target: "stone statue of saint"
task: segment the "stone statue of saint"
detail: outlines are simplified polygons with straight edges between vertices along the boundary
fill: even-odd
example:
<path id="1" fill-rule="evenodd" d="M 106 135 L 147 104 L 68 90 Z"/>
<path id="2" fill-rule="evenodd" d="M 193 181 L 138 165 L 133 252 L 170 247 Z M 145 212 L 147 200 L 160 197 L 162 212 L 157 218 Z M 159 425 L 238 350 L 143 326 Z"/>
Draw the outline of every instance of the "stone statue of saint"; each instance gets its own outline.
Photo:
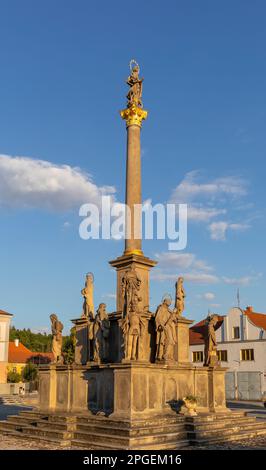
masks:
<path id="1" fill-rule="evenodd" d="M 166 297 L 157 309 L 155 316 L 156 336 L 156 361 L 174 361 L 174 347 L 177 342 L 176 327 L 176 311 L 170 310 L 171 300 L 169 297 Z"/>
<path id="2" fill-rule="evenodd" d="M 130 88 L 127 95 L 128 104 L 128 108 L 135 104 L 137 106 L 142 107 L 142 94 L 143 78 L 140 79 L 139 76 L 140 69 L 138 64 L 133 60 L 130 63 L 130 67 L 131 71 L 130 75 L 128 78 L 126 83 L 128 84 Z M 133 62 L 135 65 L 132 67 Z"/>
<path id="3" fill-rule="evenodd" d="M 52 314 L 50 315 L 51 325 L 51 329 L 53 337 L 52 342 L 52 352 L 54 356 L 54 363 L 62 364 L 63 362 L 62 349 L 62 343 L 63 339 L 62 337 L 62 333 L 64 326 L 58 319 L 57 315 L 56 314 Z"/>
<path id="4" fill-rule="evenodd" d="M 218 316 L 214 314 L 212 315 L 208 315 L 205 324 L 207 327 L 207 331 L 204 340 L 205 340 L 204 361 L 204 366 L 213 366 L 217 365 L 218 360 L 217 353 L 217 344 L 216 340 L 215 327 L 218 321 Z"/>
<path id="5" fill-rule="evenodd" d="M 94 312 L 93 291 L 94 283 L 93 274 L 89 272 L 86 276 L 85 286 L 81 291 L 84 300 L 83 303 L 83 310 L 82 317 L 88 318 L 94 318 Z"/>
<path id="6" fill-rule="evenodd" d="M 129 312 L 126 316 L 122 321 L 121 326 L 124 338 L 124 342 L 125 360 L 136 360 L 141 359 L 140 348 L 140 338 L 142 335 L 142 330 L 145 326 L 145 323 L 137 309 L 137 302 L 131 302 Z"/>
<path id="7" fill-rule="evenodd" d="M 130 305 L 136 305 L 142 300 L 139 294 L 140 289 L 141 285 L 141 280 L 136 273 L 134 265 L 130 265 L 132 266 L 127 270 L 122 278 L 121 284 L 122 290 L 122 295 L 124 299 L 124 310 L 123 312 L 124 316 L 128 315 L 130 311 Z"/>
<path id="8" fill-rule="evenodd" d="M 185 293 L 183 285 L 183 277 L 179 277 L 177 281 L 175 286 L 176 288 L 175 307 L 178 316 L 182 316 L 183 310 L 184 312 L 185 304 L 184 306 Z"/>
<path id="9" fill-rule="evenodd" d="M 108 340 L 110 332 L 110 323 L 106 309 L 106 303 L 100 303 L 95 317 L 93 334 L 94 338 L 94 354 L 93 359 L 95 362 L 99 362 L 107 360 L 109 351 L 108 344 Z"/>

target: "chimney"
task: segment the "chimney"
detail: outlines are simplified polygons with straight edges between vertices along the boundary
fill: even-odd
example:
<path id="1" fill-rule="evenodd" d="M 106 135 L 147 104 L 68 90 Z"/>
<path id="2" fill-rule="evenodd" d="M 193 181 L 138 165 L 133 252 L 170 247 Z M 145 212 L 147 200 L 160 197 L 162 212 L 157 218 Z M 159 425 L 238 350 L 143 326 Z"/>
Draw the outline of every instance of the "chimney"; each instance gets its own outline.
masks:
<path id="1" fill-rule="evenodd" d="M 250 312 L 253 312 L 253 306 L 247 306 L 247 309 L 246 310 Z"/>
<path id="2" fill-rule="evenodd" d="M 19 339 L 15 339 L 14 342 L 16 347 L 20 346 L 19 345 Z"/>

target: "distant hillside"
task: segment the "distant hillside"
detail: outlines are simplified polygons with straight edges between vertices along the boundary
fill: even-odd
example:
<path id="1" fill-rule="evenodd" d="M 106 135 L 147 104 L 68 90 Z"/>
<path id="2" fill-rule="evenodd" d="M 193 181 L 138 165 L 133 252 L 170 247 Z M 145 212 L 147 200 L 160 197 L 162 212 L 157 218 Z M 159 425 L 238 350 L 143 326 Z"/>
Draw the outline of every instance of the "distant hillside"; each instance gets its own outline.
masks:
<path id="1" fill-rule="evenodd" d="M 10 341 L 14 341 L 15 339 L 19 339 L 22 344 L 32 351 L 37 352 L 51 352 L 52 340 L 52 335 L 44 333 L 34 333 L 29 329 L 17 329 L 13 325 L 10 330 Z"/>
<path id="2" fill-rule="evenodd" d="M 22 344 L 33 352 L 52 352 L 52 335 L 44 333 L 34 333 L 29 329 L 16 329 L 13 325 L 10 330 L 10 341 L 15 341 L 13 340 L 18 339 Z M 74 341 L 74 329 L 72 329 L 69 336 L 63 336 L 63 345 L 62 349 L 65 362 L 71 364 L 74 360 L 74 348 L 75 350 Z"/>

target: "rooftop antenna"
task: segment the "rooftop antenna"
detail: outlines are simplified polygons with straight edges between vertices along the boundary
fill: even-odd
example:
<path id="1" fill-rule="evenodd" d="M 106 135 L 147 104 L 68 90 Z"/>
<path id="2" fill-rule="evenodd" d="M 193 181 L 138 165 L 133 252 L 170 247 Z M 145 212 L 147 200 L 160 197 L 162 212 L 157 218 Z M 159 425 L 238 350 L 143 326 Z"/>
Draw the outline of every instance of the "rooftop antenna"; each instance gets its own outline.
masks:
<path id="1" fill-rule="evenodd" d="M 238 308 L 240 308 L 240 292 L 238 287 L 237 292 L 237 300 Z"/>

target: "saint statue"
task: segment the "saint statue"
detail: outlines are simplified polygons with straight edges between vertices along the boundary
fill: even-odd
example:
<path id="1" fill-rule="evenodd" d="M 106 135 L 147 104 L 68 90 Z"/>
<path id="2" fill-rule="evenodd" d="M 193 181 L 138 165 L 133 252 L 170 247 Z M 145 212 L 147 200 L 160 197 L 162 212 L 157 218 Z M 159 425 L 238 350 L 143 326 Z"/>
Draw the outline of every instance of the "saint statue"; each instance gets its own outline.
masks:
<path id="1" fill-rule="evenodd" d="M 63 362 L 62 349 L 62 343 L 63 339 L 62 337 L 62 333 L 64 326 L 58 319 L 57 315 L 56 314 L 52 314 L 50 315 L 51 325 L 51 329 L 53 337 L 52 342 L 52 352 L 54 356 L 54 363 L 62 364 Z"/>
<path id="2" fill-rule="evenodd" d="M 124 299 L 124 310 L 123 312 L 124 316 L 128 315 L 130 311 L 130 305 L 136 305 L 143 299 L 139 295 L 141 284 L 141 280 L 136 273 L 134 265 L 130 265 L 132 266 L 127 270 L 122 278 L 121 284 L 122 290 L 122 296 Z"/>
<path id="3" fill-rule="evenodd" d="M 121 323 L 121 326 L 124 338 L 124 342 L 125 360 L 136 360 L 140 359 L 140 338 L 142 335 L 142 330 L 145 326 L 145 323 L 137 309 L 137 303 L 133 301 L 130 305 L 130 309 L 128 313 Z"/>
<path id="4" fill-rule="evenodd" d="M 204 340 L 205 338 L 204 361 L 204 366 L 213 366 L 217 365 L 218 360 L 217 353 L 217 344 L 216 340 L 215 327 L 218 321 L 218 316 L 214 314 L 212 315 L 208 315 L 205 324 L 207 326 L 207 330 Z"/>
<path id="5" fill-rule="evenodd" d="M 82 317 L 88 318 L 94 318 L 94 313 L 93 292 L 93 285 L 94 281 L 93 274 L 89 272 L 86 276 L 85 286 L 81 291 L 81 293 L 84 299 L 83 304 L 83 310 Z"/>
<path id="6" fill-rule="evenodd" d="M 142 92 L 143 78 L 140 79 L 139 76 L 140 68 L 138 64 L 133 60 L 130 61 L 130 66 L 131 72 L 129 77 L 128 78 L 126 83 L 128 84 L 130 88 L 127 95 L 128 104 L 128 108 L 135 104 L 136 106 L 140 107 L 144 106 L 142 104 Z M 136 64 L 132 67 L 133 63 Z"/>
<path id="7" fill-rule="evenodd" d="M 184 306 L 185 293 L 183 285 L 183 277 L 179 277 L 175 285 L 176 289 L 175 306 L 177 313 L 178 316 L 182 316 L 183 310 L 184 312 L 185 304 Z"/>
<path id="8" fill-rule="evenodd" d="M 93 361 L 98 362 L 105 361 L 108 357 L 109 350 L 108 345 L 108 340 L 110 332 L 110 323 L 106 309 L 106 303 L 100 303 L 95 317 L 93 334 L 94 338 L 94 354 Z"/>
<path id="9" fill-rule="evenodd" d="M 167 360 L 174 361 L 174 347 L 177 342 L 176 327 L 176 320 L 177 318 L 175 309 L 173 310 L 170 309 L 171 301 L 171 297 L 166 297 L 161 305 L 157 309 L 155 316 L 156 336 L 156 360 L 160 361 Z"/>

